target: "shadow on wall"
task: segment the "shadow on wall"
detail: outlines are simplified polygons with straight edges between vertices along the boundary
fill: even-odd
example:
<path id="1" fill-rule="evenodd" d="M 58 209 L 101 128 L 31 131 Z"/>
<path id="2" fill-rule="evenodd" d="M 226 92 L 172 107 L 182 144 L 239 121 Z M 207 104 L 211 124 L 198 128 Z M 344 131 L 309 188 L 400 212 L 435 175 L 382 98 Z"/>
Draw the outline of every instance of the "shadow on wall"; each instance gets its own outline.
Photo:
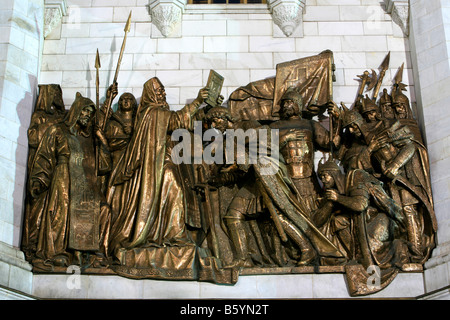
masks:
<path id="1" fill-rule="evenodd" d="M 36 89 L 38 84 L 37 77 L 33 75 L 28 75 L 30 92 L 25 92 L 24 96 L 18 104 L 16 109 L 19 121 L 19 135 L 17 139 L 17 144 L 15 154 L 16 165 L 13 195 L 12 193 L 14 208 L 14 217 L 13 246 L 20 247 L 22 236 L 22 229 L 25 210 L 25 200 L 27 189 L 27 169 L 28 147 L 28 142 L 27 131 L 29 127 L 34 107 L 36 103 L 37 93 Z"/>

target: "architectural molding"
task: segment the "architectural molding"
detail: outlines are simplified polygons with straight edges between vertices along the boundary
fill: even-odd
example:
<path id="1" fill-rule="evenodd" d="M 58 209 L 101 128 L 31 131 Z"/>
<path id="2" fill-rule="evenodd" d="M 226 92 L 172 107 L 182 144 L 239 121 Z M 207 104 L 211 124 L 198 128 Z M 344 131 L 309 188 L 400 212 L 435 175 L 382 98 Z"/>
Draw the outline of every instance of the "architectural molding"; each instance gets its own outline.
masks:
<path id="1" fill-rule="evenodd" d="M 280 28 L 287 37 L 291 36 L 294 32 L 303 22 L 303 12 L 305 5 L 305 0 L 268 0 L 269 9 L 272 15 L 272 18 L 275 24 L 280 27 Z"/>
<path id="2" fill-rule="evenodd" d="M 158 29 L 164 37 L 170 37 L 178 24 L 181 22 L 183 13 L 184 13 L 187 2 L 187 0 L 150 0 L 149 6 L 152 22 Z"/>
<path id="3" fill-rule="evenodd" d="M 51 32 L 61 21 L 62 17 L 67 14 L 67 7 L 66 0 L 45 0 L 44 5 L 44 38 L 46 38 Z"/>
<path id="4" fill-rule="evenodd" d="M 393 21 L 398 25 L 399 25 L 405 35 L 405 36 L 409 36 L 409 0 L 384 0 L 384 4 L 386 9 L 386 12 L 391 15 Z"/>

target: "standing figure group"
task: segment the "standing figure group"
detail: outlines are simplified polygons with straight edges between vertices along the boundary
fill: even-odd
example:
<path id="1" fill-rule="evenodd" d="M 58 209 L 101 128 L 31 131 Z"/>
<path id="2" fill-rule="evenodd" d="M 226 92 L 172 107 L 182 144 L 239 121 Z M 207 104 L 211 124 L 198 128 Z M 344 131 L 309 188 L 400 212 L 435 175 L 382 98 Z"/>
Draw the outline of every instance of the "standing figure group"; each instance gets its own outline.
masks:
<path id="1" fill-rule="evenodd" d="M 379 100 L 358 94 L 354 108 L 338 107 L 332 100 L 323 106 L 314 106 L 314 98 L 304 102 L 304 92 L 297 87 L 286 85 L 277 103 L 279 109 L 277 118 L 233 118 L 229 108 L 222 106 L 223 97 L 219 96 L 216 106 L 204 105 L 209 93 L 207 88 L 201 89 L 195 99 L 179 111 L 171 111 L 166 100 L 165 88 L 157 77 L 145 82 L 139 103 L 131 93 L 121 94 L 116 112 L 110 106 L 118 93 L 117 82 L 109 87 L 105 104 L 98 106 L 78 93 L 70 109 L 65 111 L 60 87 L 56 85 L 40 86 L 39 100 L 29 130 L 30 147 L 28 188 L 22 247 L 35 270 L 60 272 L 72 264 L 78 265 L 86 272 L 113 273 L 132 278 L 202 280 L 220 283 L 235 283 L 240 270 L 251 270 L 256 273 L 263 268 L 292 268 L 319 267 L 345 269 L 352 295 L 375 292 L 366 285 L 370 268 L 380 270 L 382 288 L 399 272 L 418 271 L 429 257 L 434 246 L 434 236 L 437 228 L 430 185 L 428 156 L 417 123 L 413 118 L 408 98 L 403 93 L 405 86 L 397 77 L 391 93 L 384 89 Z M 183 149 L 183 163 L 174 161 L 174 150 L 179 151 L 171 134 L 180 128 L 189 133 L 182 138 L 195 140 L 195 124 L 199 121 L 201 134 L 213 132 L 215 140 L 194 144 L 194 149 L 215 150 L 212 154 L 225 150 L 236 132 L 257 132 L 257 147 L 270 150 L 251 162 L 252 141 L 242 139 L 237 153 L 223 162 L 195 161 L 190 150 Z M 311 116 L 311 110 L 328 110 L 330 131 Z M 318 151 L 330 155 L 316 164 Z M 263 100 L 265 108 L 270 94 L 266 93 Z M 242 109 L 240 114 L 259 114 Z"/>

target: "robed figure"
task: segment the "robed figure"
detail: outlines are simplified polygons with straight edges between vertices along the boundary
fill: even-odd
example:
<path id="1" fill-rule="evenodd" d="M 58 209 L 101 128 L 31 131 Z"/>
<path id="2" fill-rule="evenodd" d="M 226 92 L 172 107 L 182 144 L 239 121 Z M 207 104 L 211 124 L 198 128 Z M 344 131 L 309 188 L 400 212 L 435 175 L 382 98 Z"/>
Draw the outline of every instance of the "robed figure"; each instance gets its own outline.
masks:
<path id="1" fill-rule="evenodd" d="M 187 198 L 189 192 L 194 192 L 184 186 L 179 166 L 172 161 L 171 152 L 174 145 L 170 135 L 176 128 L 192 129 L 192 118 L 207 95 L 207 89 L 202 89 L 195 100 L 178 111 L 170 111 L 165 98 L 164 87 L 158 78 L 153 78 L 145 83 L 136 118 L 134 133 L 124 156 L 112 178 L 112 185 L 123 184 L 123 204 L 118 217 L 112 227 L 112 237 L 111 248 L 118 263 L 113 268 L 118 274 L 133 278 L 151 278 L 194 279 L 198 277 L 197 270 L 200 258 L 208 253 L 197 247 L 188 230 L 186 222 L 189 218 Z"/>
<path id="2" fill-rule="evenodd" d="M 87 254 L 98 257 L 98 261 L 106 263 L 107 248 L 110 223 L 110 214 L 104 198 L 100 190 L 97 178 L 99 174 L 109 172 L 111 164 L 109 153 L 105 145 L 100 142 L 101 132 L 94 131 L 95 104 L 89 99 L 78 93 L 67 115 L 64 122 L 49 127 L 44 134 L 30 168 L 30 194 L 36 201 L 31 209 L 35 215 L 40 215 L 42 220 L 38 232 L 38 241 L 35 255 L 34 266 L 43 268 L 66 267 L 72 264 L 85 265 L 85 258 Z"/>

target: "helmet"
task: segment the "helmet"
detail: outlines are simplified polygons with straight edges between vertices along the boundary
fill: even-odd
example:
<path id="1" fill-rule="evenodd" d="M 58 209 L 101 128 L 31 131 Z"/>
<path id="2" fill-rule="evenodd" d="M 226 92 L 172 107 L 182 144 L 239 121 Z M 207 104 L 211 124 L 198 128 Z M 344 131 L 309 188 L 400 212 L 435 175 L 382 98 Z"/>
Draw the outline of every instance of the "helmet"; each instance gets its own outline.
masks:
<path id="1" fill-rule="evenodd" d="M 367 112 L 374 111 L 379 111 L 378 108 L 378 107 L 375 102 L 366 95 L 367 96 L 363 99 L 362 100 L 362 104 L 360 107 L 360 113 L 363 114 Z"/>
<path id="2" fill-rule="evenodd" d="M 364 119 L 363 119 L 361 114 L 358 112 L 354 110 L 344 110 L 343 117 L 343 127 L 348 127 L 350 124 L 355 123 L 359 126 L 363 123 L 364 123 Z"/>
<path id="3" fill-rule="evenodd" d="M 323 172 L 327 172 L 334 171 L 341 172 L 341 170 L 339 166 L 338 166 L 336 162 L 330 159 L 324 162 L 322 161 L 325 159 L 321 159 L 318 164 L 318 169 L 317 171 L 319 175 Z"/>
<path id="4" fill-rule="evenodd" d="M 295 87 L 289 87 L 282 96 L 280 100 L 280 102 L 284 101 L 285 100 L 292 100 L 299 108 L 301 112 L 303 108 L 303 100 L 301 95 Z"/>

